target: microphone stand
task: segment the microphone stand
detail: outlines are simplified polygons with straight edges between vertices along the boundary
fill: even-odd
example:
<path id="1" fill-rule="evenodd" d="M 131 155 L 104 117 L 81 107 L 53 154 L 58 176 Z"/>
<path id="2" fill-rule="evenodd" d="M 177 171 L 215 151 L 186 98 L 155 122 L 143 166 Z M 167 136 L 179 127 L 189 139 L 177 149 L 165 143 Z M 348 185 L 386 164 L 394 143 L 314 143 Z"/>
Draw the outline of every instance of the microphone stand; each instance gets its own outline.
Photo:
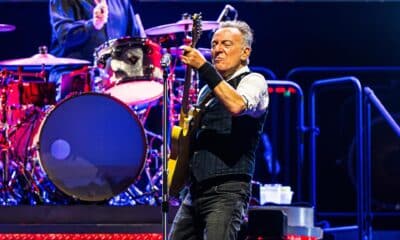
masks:
<path id="1" fill-rule="evenodd" d="M 163 141 L 162 168 L 162 209 L 162 217 L 163 239 L 167 240 L 168 234 L 168 213 L 169 209 L 168 182 L 167 183 L 168 175 L 167 161 L 168 153 L 167 151 L 168 139 L 168 92 L 169 94 L 168 87 L 168 64 L 163 61 L 162 60 L 161 65 L 163 69 L 163 103 L 162 132 Z"/>

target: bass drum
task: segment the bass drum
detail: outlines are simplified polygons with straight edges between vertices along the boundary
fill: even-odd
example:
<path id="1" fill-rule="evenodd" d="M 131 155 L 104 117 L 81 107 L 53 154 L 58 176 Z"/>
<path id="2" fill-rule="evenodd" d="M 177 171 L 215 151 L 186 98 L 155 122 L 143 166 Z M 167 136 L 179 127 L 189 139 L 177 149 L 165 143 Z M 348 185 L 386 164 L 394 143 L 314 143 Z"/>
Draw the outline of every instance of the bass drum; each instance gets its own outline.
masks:
<path id="1" fill-rule="evenodd" d="M 42 123 L 37 139 L 38 152 L 40 165 L 50 180 L 59 190 L 76 199 L 84 201 L 103 201 L 119 194 L 133 184 L 143 169 L 147 152 L 147 145 L 144 129 L 135 113 L 126 105 L 116 98 L 100 93 L 83 93 L 63 100 L 52 110 L 47 114 Z"/>

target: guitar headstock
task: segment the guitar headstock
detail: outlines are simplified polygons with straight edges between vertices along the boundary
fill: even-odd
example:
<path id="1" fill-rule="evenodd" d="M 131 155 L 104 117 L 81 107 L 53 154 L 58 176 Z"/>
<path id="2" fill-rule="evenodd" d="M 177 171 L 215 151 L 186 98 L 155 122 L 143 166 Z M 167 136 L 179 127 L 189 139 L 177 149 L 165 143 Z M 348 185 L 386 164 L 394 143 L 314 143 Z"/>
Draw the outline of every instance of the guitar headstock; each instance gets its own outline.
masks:
<path id="1" fill-rule="evenodd" d="M 202 19 L 201 13 L 196 13 L 192 15 L 193 26 L 192 27 L 192 45 L 193 49 L 195 47 L 197 43 L 200 38 L 202 31 L 202 27 L 201 23 Z"/>

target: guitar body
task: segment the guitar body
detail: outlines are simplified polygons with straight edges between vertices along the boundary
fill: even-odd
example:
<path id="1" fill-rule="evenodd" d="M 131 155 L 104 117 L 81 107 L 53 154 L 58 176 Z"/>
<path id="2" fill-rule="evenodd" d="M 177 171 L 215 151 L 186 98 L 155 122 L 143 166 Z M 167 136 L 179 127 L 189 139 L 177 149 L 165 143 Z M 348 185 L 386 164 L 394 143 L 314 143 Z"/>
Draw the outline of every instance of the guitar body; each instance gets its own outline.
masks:
<path id="1" fill-rule="evenodd" d="M 191 83 L 192 70 L 190 66 L 187 66 L 186 70 L 184 88 L 182 99 L 181 111 L 180 112 L 179 126 L 173 126 L 171 134 L 171 150 L 168 159 L 168 180 L 167 182 L 170 195 L 177 197 L 188 181 L 189 175 L 189 160 L 192 153 L 191 146 L 191 141 L 193 138 L 193 133 L 199 122 L 198 117 L 200 117 L 199 111 L 194 108 L 189 111 L 189 91 Z M 193 21 L 192 34 L 192 47 L 194 47 L 200 36 L 200 27 L 201 17 L 199 13 L 192 16 Z"/>
<path id="2" fill-rule="evenodd" d="M 185 121 L 184 127 L 176 126 L 173 127 L 171 137 L 171 142 L 172 146 L 170 156 L 168 160 L 168 181 L 169 191 L 171 196 L 178 196 L 180 191 L 183 189 L 188 181 L 189 175 L 189 160 L 191 156 L 192 152 L 191 145 L 193 137 L 194 131 L 198 128 L 200 120 L 201 115 L 199 109 L 192 109 Z"/>
<path id="3" fill-rule="evenodd" d="M 190 147 L 190 142 L 188 132 L 188 130 L 183 128 L 179 126 L 175 126 L 172 128 L 171 139 L 171 151 L 170 156 L 168 160 L 168 178 L 169 194 L 173 196 L 178 196 L 180 191 L 182 190 L 186 183 L 188 178 L 189 167 Z"/>

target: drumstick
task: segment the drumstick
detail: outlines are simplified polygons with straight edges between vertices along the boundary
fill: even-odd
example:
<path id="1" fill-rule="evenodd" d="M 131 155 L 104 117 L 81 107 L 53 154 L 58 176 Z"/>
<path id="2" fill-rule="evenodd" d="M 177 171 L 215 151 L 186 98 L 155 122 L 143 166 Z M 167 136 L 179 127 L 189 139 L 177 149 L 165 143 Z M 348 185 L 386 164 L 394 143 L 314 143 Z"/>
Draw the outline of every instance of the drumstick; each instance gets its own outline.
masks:
<path id="1" fill-rule="evenodd" d="M 135 18 L 138 24 L 140 35 L 141 38 L 146 38 L 146 34 L 142 24 L 142 22 L 139 14 L 135 14 Z"/>

